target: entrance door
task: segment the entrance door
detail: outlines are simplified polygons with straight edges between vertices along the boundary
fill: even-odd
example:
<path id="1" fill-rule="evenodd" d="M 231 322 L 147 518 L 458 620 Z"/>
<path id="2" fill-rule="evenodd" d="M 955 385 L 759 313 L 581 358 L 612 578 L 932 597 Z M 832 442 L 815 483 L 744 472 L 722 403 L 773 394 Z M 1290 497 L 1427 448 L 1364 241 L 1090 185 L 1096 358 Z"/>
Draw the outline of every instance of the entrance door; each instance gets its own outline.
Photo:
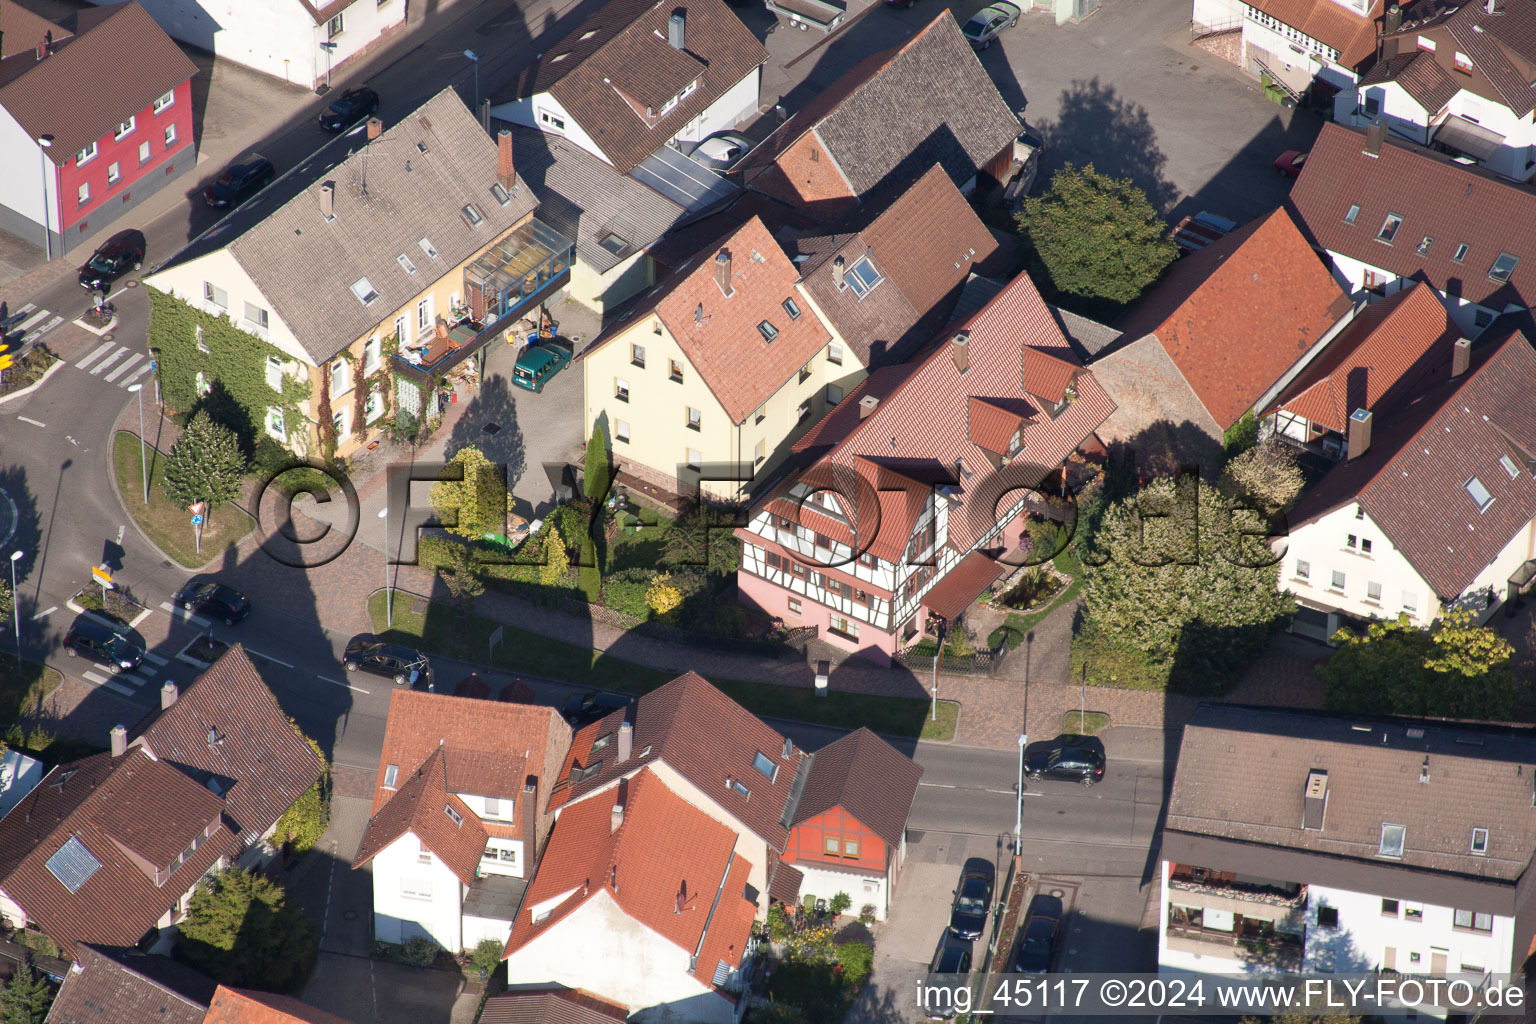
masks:
<path id="1" fill-rule="evenodd" d="M 1447 964 L 1447 951 L 1432 950 L 1431 955 L 1431 973 L 1437 975 L 1442 975 L 1445 973 Z"/>

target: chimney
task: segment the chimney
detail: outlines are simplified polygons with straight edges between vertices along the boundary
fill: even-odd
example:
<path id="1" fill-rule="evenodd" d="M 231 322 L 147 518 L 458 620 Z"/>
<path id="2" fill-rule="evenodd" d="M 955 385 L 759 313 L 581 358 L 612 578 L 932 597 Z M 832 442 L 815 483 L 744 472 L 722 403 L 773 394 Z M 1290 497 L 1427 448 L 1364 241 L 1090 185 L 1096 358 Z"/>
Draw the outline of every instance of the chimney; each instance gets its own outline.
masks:
<path id="1" fill-rule="evenodd" d="M 513 157 L 512 136 L 510 129 L 502 129 L 498 135 L 498 167 L 497 174 L 498 180 L 504 189 L 511 191 L 515 186 L 514 161 Z"/>
<path id="2" fill-rule="evenodd" d="M 1383 30 L 1385 34 L 1394 33 L 1402 27 L 1403 19 L 1403 14 L 1399 5 L 1395 3 L 1389 6 L 1386 12 Z"/>
<path id="3" fill-rule="evenodd" d="M 1372 158 L 1379 158 L 1380 152 L 1387 136 L 1387 127 L 1385 121 L 1381 119 L 1377 119 L 1369 124 L 1366 129 L 1366 136 L 1364 154 Z"/>
<path id="4" fill-rule="evenodd" d="M 1453 349 L 1453 357 L 1451 375 L 1452 379 L 1459 378 L 1469 370 L 1471 339 L 1461 338 L 1455 342 Z"/>
<path id="5" fill-rule="evenodd" d="M 367 122 L 367 140 L 370 142 L 377 139 L 382 132 L 382 120 L 376 117 L 371 117 Z"/>
<path id="6" fill-rule="evenodd" d="M 487 98 L 482 100 L 479 116 L 483 131 L 488 135 L 490 134 L 491 106 L 491 100 Z"/>
<path id="7" fill-rule="evenodd" d="M 866 395 L 860 399 L 859 408 L 859 414 L 860 420 L 865 419 L 875 411 L 879 404 L 880 400 L 877 396 L 871 395 Z"/>
<path id="8" fill-rule="evenodd" d="M 624 820 L 625 808 L 623 803 L 616 801 L 611 810 L 610 834 L 617 831 L 622 825 Z"/>
<path id="9" fill-rule="evenodd" d="M 1372 413 L 1362 408 L 1355 410 L 1348 420 L 1347 456 L 1350 461 L 1361 456 L 1369 449 L 1371 442 Z"/>
<path id="10" fill-rule="evenodd" d="M 685 50 L 685 13 L 680 9 L 670 16 L 668 30 L 668 42 L 674 48 L 680 51 Z"/>
<path id="11" fill-rule="evenodd" d="M 327 181 L 321 184 L 320 199 L 323 217 L 327 221 L 333 220 L 335 216 L 334 211 L 335 182 Z"/>
<path id="12" fill-rule="evenodd" d="M 119 724 L 110 729 L 110 746 L 111 756 L 115 758 L 120 757 L 126 752 L 126 726 Z"/>
<path id="13" fill-rule="evenodd" d="M 715 258 L 714 271 L 714 279 L 723 294 L 728 297 L 733 294 L 733 289 L 731 276 L 732 260 L 729 250 L 722 248 Z"/>
<path id="14" fill-rule="evenodd" d="M 630 759 L 632 751 L 633 725 L 626 720 L 620 726 L 618 732 L 616 757 L 615 764 L 623 764 Z"/>
<path id="15" fill-rule="evenodd" d="M 179 695 L 179 691 L 177 685 L 171 681 L 166 681 L 163 686 L 161 692 L 161 704 L 162 710 L 168 709 L 174 705 Z"/>
<path id="16" fill-rule="evenodd" d="M 833 277 L 835 286 L 841 291 L 845 286 L 845 259 L 840 255 L 833 260 Z"/>
<path id="17" fill-rule="evenodd" d="M 522 795 L 522 801 L 518 812 L 521 816 L 521 829 L 523 836 L 525 854 L 523 864 L 519 864 L 519 870 L 524 872 L 523 877 L 527 877 L 528 866 L 537 862 L 540 853 L 538 827 L 538 776 L 527 774 Z"/>
<path id="18" fill-rule="evenodd" d="M 953 336 L 950 348 L 951 356 L 957 372 L 963 375 L 968 371 L 968 347 L 969 331 L 962 331 Z"/>

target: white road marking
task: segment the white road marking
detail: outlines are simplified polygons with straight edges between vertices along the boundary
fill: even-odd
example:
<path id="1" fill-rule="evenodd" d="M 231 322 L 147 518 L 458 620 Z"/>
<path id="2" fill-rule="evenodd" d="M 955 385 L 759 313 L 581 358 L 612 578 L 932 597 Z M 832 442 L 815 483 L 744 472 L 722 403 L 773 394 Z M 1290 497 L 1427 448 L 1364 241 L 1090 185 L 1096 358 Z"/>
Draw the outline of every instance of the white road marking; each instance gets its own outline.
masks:
<path id="1" fill-rule="evenodd" d="M 122 363 L 114 370 L 110 373 L 106 375 L 103 379 L 109 382 L 113 381 L 136 363 L 144 359 L 143 353 L 133 353 L 131 357 Z"/>
<path id="2" fill-rule="evenodd" d="M 99 685 L 107 682 L 107 678 L 95 672 L 87 670 L 82 673 L 82 677 L 88 681 L 95 683 Z"/>
<path id="3" fill-rule="evenodd" d="M 89 371 L 92 375 L 98 375 L 103 370 L 114 363 L 129 351 L 125 348 L 119 348 L 103 360 L 93 369 Z"/>
<path id="4" fill-rule="evenodd" d="M 13 329 L 24 332 L 29 330 L 32 325 L 45 319 L 49 314 L 49 310 L 37 310 L 20 323 Z"/>
<path id="5" fill-rule="evenodd" d="M 34 621 L 48 616 L 57 610 L 57 606 L 49 606 L 51 607 L 37 613 L 32 617 Z"/>
<path id="6" fill-rule="evenodd" d="M 152 610 L 145 608 L 132 620 L 130 624 L 132 627 L 136 627 L 146 618 L 152 614 Z"/>
<path id="7" fill-rule="evenodd" d="M 205 628 L 213 626 L 213 622 L 206 618 L 196 615 L 189 610 L 178 607 L 169 602 L 161 601 L 159 607 L 172 618 L 179 618 Z"/>
<path id="8" fill-rule="evenodd" d="M 35 304 L 29 303 L 14 312 L 16 313 L 11 314 L 12 318 L 28 313 L 36 309 Z"/>
<path id="9" fill-rule="evenodd" d="M 65 319 L 61 316 L 56 316 L 42 327 L 32 332 L 27 340 L 33 341 L 47 334 L 59 326 Z"/>
<path id="10" fill-rule="evenodd" d="M 152 652 L 145 652 L 144 658 L 153 664 L 163 666 L 168 664 L 168 659 Z"/>
<path id="11" fill-rule="evenodd" d="M 919 782 L 920 787 L 952 789 L 960 788 L 956 785 L 948 784 L 926 783 Z"/>
<path id="12" fill-rule="evenodd" d="M 295 668 L 292 664 L 285 662 L 258 651 L 247 648 L 246 653 L 253 656 L 261 658 L 265 660 L 289 669 Z"/>
<path id="13" fill-rule="evenodd" d="M 132 673 L 124 673 L 118 674 L 117 679 L 121 682 L 131 685 L 136 688 L 146 685 L 150 680 Z"/>
<path id="14" fill-rule="evenodd" d="M 108 689 L 112 690 L 126 697 L 132 697 L 136 695 L 134 691 L 111 680 L 106 680 L 102 685 Z"/>
<path id="15" fill-rule="evenodd" d="M 114 348 L 115 342 L 106 342 L 93 351 L 75 364 L 78 367 L 84 369 L 92 362 Z"/>
<path id="16" fill-rule="evenodd" d="M 323 681 L 368 695 L 371 691 L 350 685 L 340 681 L 321 675 L 316 676 Z"/>
<path id="17" fill-rule="evenodd" d="M 150 362 L 145 362 L 140 366 L 131 374 L 120 382 L 119 386 L 125 388 L 129 386 L 141 375 L 149 371 L 150 367 Z"/>
<path id="18" fill-rule="evenodd" d="M 31 418 L 24 416 L 18 415 L 17 419 L 40 428 L 46 428 L 46 424 Z"/>

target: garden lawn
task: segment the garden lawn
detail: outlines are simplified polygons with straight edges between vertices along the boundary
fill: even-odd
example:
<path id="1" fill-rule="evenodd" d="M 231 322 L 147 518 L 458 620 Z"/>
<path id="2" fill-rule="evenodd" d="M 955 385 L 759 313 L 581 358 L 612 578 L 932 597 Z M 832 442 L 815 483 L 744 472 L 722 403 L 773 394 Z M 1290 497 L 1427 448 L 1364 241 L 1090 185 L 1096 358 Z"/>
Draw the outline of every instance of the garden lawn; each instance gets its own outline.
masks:
<path id="1" fill-rule="evenodd" d="M 1002 623 L 986 639 L 987 648 L 994 650 L 1006 637 L 1011 651 L 1023 643 L 1029 631 L 1048 614 L 1066 603 L 1076 601 L 1083 587 L 1084 572 L 1070 544 L 1054 556 L 1053 563 L 1056 569 L 1063 574 L 1071 577 L 1071 583 L 1043 607 L 1027 612 L 1010 612 Z"/>
<path id="2" fill-rule="evenodd" d="M 254 521 L 241 509 L 228 505 L 215 510 L 204 527 L 200 554 L 187 509 L 170 499 L 163 489 L 164 458 L 152 447 L 146 447 L 150 473 L 149 503 L 145 505 L 139 438 L 127 430 L 115 434 L 113 457 L 117 484 L 125 507 L 140 527 L 162 551 L 187 568 L 197 568 L 217 558 L 226 549 L 236 545 L 254 528 Z"/>
<path id="3" fill-rule="evenodd" d="M 56 670 L 31 661 L 22 660 L 19 667 L 14 655 L 0 656 L 0 723 L 11 723 L 36 706 L 38 700 L 63 682 L 63 676 Z"/>
<path id="4" fill-rule="evenodd" d="M 425 615 L 411 611 L 416 598 L 407 594 L 395 593 L 392 628 L 386 627 L 385 594 L 371 595 L 368 608 L 375 632 L 389 639 L 435 653 L 481 661 L 501 670 L 542 676 L 582 686 L 644 694 L 675 677 L 675 673 L 635 664 L 596 650 L 565 643 L 476 615 L 462 613 L 445 603 L 431 602 Z M 953 739 L 959 707 L 950 701 L 940 701 L 938 721 L 929 722 L 929 700 L 837 692 L 818 699 L 813 689 L 750 681 L 715 678 L 709 681 L 754 714 L 814 723 L 851 730 L 863 725 L 880 734 L 947 741 Z M 494 652 L 487 653 L 489 635 L 499 627 L 505 632 Z"/>

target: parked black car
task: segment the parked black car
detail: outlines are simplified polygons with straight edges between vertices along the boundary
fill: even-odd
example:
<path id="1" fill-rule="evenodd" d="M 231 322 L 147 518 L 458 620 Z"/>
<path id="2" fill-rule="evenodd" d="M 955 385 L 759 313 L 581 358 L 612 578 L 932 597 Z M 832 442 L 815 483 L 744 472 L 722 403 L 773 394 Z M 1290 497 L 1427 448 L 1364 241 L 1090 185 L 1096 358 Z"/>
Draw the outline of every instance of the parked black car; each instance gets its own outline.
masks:
<path id="1" fill-rule="evenodd" d="M 81 286 L 94 291 L 103 291 L 123 274 L 141 269 L 146 253 L 146 240 L 144 234 L 136 229 L 129 229 L 118 233 L 107 240 L 80 269 L 78 281 Z"/>
<path id="2" fill-rule="evenodd" d="M 347 90 L 336 99 L 331 104 L 318 118 L 319 125 L 328 132 L 339 132 L 373 113 L 378 109 L 380 102 L 378 94 L 370 88 L 364 86 Z"/>
<path id="3" fill-rule="evenodd" d="M 1104 778 L 1106 759 L 1102 742 L 1093 737 L 1067 734 L 1058 737 L 1050 743 L 1026 755 L 1025 774 L 1031 780 L 1048 778 L 1076 781 L 1088 787 Z"/>
<path id="4" fill-rule="evenodd" d="M 209 185 L 204 189 L 203 198 L 208 205 L 216 207 L 227 207 L 238 206 L 270 182 L 276 174 L 274 165 L 264 157 L 253 155 L 246 162 L 229 166 Z"/>
<path id="5" fill-rule="evenodd" d="M 187 583 L 176 595 L 174 601 L 179 607 L 195 611 L 221 621 L 226 625 L 232 626 L 246 617 L 251 609 L 250 601 L 244 594 L 226 585 L 204 581 Z"/>
<path id="6" fill-rule="evenodd" d="M 1046 894 L 1039 894 L 1032 900 L 1020 932 L 1020 939 L 1012 967 L 1013 973 L 1042 974 L 1049 971 L 1063 914 L 1063 904 L 1060 899 Z"/>
<path id="7" fill-rule="evenodd" d="M 602 691 L 593 691 L 582 694 L 574 694 L 569 697 L 563 708 L 563 717 L 574 728 L 579 728 L 603 718 L 614 711 L 627 708 L 634 699 L 629 696 Z"/>
<path id="8" fill-rule="evenodd" d="M 931 973 L 942 975 L 969 975 L 972 963 L 972 954 L 969 945 L 955 942 L 947 931 L 941 938 L 930 969 Z M 959 1009 L 954 998 L 955 990 L 952 986 L 935 985 L 924 988 L 923 995 L 925 1003 L 921 1008 L 928 1018 L 936 1020 L 947 1020 L 956 1016 Z"/>
<path id="9" fill-rule="evenodd" d="M 63 641 L 65 653 L 70 657 L 75 657 L 82 653 L 105 662 L 114 673 L 138 667 L 143 659 L 144 649 L 119 631 L 87 615 L 81 615 L 72 624 Z"/>
<path id="10" fill-rule="evenodd" d="M 957 888 L 948 931 L 955 937 L 964 940 L 976 940 L 982 935 L 990 908 L 995 876 L 992 863 L 982 858 L 969 858 L 965 865 Z"/>
<path id="11" fill-rule="evenodd" d="M 426 656 L 419 651 L 385 641 L 373 634 L 359 634 L 350 640 L 344 653 L 343 662 L 346 671 L 352 672 L 360 670 L 392 679 L 398 685 L 410 685 L 414 688 L 422 682 L 428 690 L 433 687 L 432 670 Z"/>

